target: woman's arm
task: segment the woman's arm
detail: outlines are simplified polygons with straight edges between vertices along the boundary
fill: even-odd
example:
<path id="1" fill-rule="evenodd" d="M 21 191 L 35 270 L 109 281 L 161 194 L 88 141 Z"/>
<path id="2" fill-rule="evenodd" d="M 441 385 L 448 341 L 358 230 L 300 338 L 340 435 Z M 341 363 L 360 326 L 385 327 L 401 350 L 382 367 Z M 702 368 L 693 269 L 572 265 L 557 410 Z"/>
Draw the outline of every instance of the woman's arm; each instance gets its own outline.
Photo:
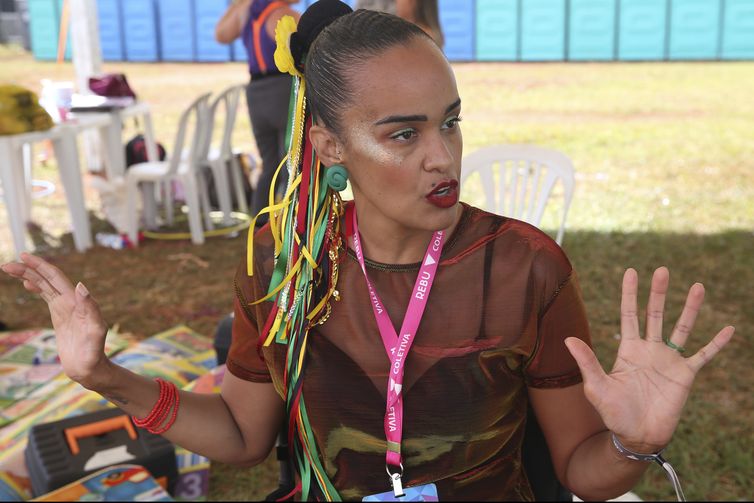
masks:
<path id="1" fill-rule="evenodd" d="M 227 371 L 223 380 L 221 394 L 208 394 L 180 391 L 180 406 L 176 420 L 171 427 L 163 436 L 174 443 L 213 460 L 236 465 L 252 466 L 264 461 L 274 445 L 283 420 L 284 404 L 271 383 L 254 383 L 237 378 Z M 108 361 L 109 368 L 105 371 L 100 371 L 101 377 L 90 389 L 97 392 L 130 415 L 143 418 L 148 415 L 159 398 L 159 386 L 154 380 L 134 373 Z"/>
<path id="2" fill-rule="evenodd" d="M 298 24 L 301 14 L 297 11 L 288 6 L 284 6 L 276 9 L 271 13 L 265 23 L 265 29 L 268 35 L 275 41 L 275 30 L 278 22 L 282 17 L 287 15 L 292 16 Z"/>
<path id="3" fill-rule="evenodd" d="M 582 383 L 565 388 L 553 389 L 528 388 L 529 396 L 539 424 L 547 440 L 554 467 L 559 480 L 575 494 L 585 501 L 603 501 L 621 495 L 633 488 L 647 467 L 647 463 L 632 461 L 619 455 L 612 444 L 607 430 L 599 415 L 585 397 Z"/>
<path id="4" fill-rule="evenodd" d="M 704 289 L 701 284 L 692 285 L 683 310 L 668 340 L 662 337 L 664 305 L 669 279 L 667 268 L 659 268 L 653 275 L 647 310 L 645 337 L 641 339 L 637 314 L 638 276 L 631 268 L 624 274 L 621 307 L 621 341 L 615 363 L 609 374 L 605 373 L 591 349 L 582 340 L 572 337 L 565 340 L 566 346 L 578 365 L 585 383 L 561 389 L 529 389 L 531 402 L 549 446 L 556 472 L 562 483 L 583 499 L 606 499 L 618 496 L 633 487 L 648 463 L 629 460 L 618 453 L 611 439 L 612 432 L 630 451 L 647 454 L 656 453 L 670 442 L 696 375 L 730 340 L 734 331 L 733 327 L 725 327 L 706 345 L 694 355 L 684 358 L 678 350 L 686 343 L 704 298 Z"/>
<path id="5" fill-rule="evenodd" d="M 232 3 L 227 9 L 221 18 L 217 23 L 215 29 L 215 37 L 218 43 L 229 44 L 240 36 L 244 25 L 248 17 L 250 4 L 254 0 L 239 0 Z"/>
<path id="6" fill-rule="evenodd" d="M 65 374 L 86 388 L 99 393 L 129 414 L 138 417 L 147 417 L 159 399 L 159 385 L 152 379 L 138 375 L 111 362 L 104 353 L 107 326 L 102 317 L 97 304 L 81 282 L 75 288 L 58 268 L 33 255 L 22 254 L 22 262 L 2 265 L 4 272 L 22 281 L 26 289 L 40 295 L 47 303 L 55 331 L 58 354 Z M 225 375 L 221 395 L 180 392 L 180 404 L 176 420 L 164 436 L 175 443 L 209 458 L 228 463 L 251 465 L 263 461 L 274 445 L 283 417 L 284 405 L 271 384 L 259 384 L 240 380 L 229 372 Z"/>

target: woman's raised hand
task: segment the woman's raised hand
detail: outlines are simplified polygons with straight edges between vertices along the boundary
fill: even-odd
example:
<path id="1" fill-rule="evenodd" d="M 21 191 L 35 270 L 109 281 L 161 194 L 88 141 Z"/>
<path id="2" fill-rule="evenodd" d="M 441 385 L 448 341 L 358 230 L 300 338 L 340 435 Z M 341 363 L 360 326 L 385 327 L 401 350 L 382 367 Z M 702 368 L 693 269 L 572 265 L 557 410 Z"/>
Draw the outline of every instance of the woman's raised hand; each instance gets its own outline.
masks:
<path id="1" fill-rule="evenodd" d="M 591 349 L 578 338 L 566 339 L 566 345 L 579 366 L 583 377 L 585 394 L 602 418 L 607 428 L 616 434 L 624 445 L 635 452 L 647 453 L 656 452 L 668 444 L 679 421 L 682 410 L 697 372 L 717 354 L 730 340 L 735 329 L 731 326 L 724 327 L 709 343 L 687 359 L 681 353 L 690 333 L 704 298 L 704 288 L 699 282 L 690 288 L 684 308 L 669 338 L 664 340 L 662 332 L 665 299 L 669 281 L 668 269 L 661 267 L 654 272 L 647 307 L 645 337 L 641 337 L 637 312 L 638 277 L 635 270 L 628 268 L 623 277 L 621 309 L 621 339 L 616 360 L 609 374 L 605 373 Z"/>
<path id="2" fill-rule="evenodd" d="M 23 281 L 24 288 L 38 294 L 47 302 L 56 336 L 57 349 L 63 369 L 67 376 L 89 388 L 96 386 L 97 381 L 105 376 L 101 375 L 110 362 L 103 351 L 107 329 L 107 325 L 101 315 L 99 308 L 83 284 L 79 283 L 74 287 L 70 281 L 58 268 L 38 257 L 23 252 L 20 262 L 9 263 L 0 267 L 4 272 Z"/>

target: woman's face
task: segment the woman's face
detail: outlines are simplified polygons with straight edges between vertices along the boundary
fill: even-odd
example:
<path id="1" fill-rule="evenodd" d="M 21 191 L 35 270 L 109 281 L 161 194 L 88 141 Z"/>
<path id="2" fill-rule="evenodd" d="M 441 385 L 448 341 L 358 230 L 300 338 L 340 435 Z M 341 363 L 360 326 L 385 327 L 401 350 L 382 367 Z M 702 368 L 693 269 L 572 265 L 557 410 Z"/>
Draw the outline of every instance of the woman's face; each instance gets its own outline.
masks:
<path id="1" fill-rule="evenodd" d="M 369 211 L 371 216 L 385 218 L 407 229 L 426 230 L 444 229 L 453 225 L 458 214 L 458 200 L 462 150 L 462 137 L 459 125 L 460 101 L 453 72 L 444 56 L 433 42 L 423 37 L 417 37 L 408 43 L 396 46 L 359 64 L 354 70 L 355 78 L 348 83 L 354 93 L 354 99 L 341 116 L 342 162 L 348 170 L 359 212 Z"/>

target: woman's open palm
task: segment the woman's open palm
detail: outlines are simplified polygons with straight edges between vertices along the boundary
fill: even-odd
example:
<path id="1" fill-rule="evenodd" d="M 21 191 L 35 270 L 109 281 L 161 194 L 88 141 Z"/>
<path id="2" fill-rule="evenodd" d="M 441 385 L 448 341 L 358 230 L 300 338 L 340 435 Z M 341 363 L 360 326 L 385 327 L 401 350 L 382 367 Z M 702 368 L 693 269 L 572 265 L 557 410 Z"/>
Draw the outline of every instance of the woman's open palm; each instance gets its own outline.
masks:
<path id="1" fill-rule="evenodd" d="M 609 374 L 605 373 L 591 349 L 579 339 L 570 338 L 565 342 L 583 373 L 585 394 L 602 418 L 607 428 L 614 432 L 628 447 L 641 452 L 655 451 L 668 444 L 679 421 L 681 413 L 697 372 L 719 352 L 730 340 L 734 331 L 733 327 L 725 327 L 707 344 L 691 357 L 684 358 L 680 351 L 688 338 L 704 298 L 704 287 L 698 283 L 693 285 L 689 291 L 684 308 L 669 338 L 663 339 L 662 330 L 665 300 L 669 281 L 668 269 L 661 267 L 653 275 L 647 308 L 645 337 L 641 338 L 637 310 L 638 278 L 636 271 L 628 268 L 623 279 L 621 310 L 621 340 L 616 360 Z"/>
<path id="2" fill-rule="evenodd" d="M 58 268 L 38 257 L 25 253 L 20 256 L 22 261 L 3 265 L 2 270 L 11 276 L 22 280 L 25 288 L 30 291 L 38 294 L 47 302 L 56 336 L 57 349 L 65 373 L 72 379 L 85 385 L 95 374 L 100 365 L 107 362 L 104 348 L 107 326 L 100 313 L 98 306 L 81 282 L 75 288 L 70 281 Z"/>

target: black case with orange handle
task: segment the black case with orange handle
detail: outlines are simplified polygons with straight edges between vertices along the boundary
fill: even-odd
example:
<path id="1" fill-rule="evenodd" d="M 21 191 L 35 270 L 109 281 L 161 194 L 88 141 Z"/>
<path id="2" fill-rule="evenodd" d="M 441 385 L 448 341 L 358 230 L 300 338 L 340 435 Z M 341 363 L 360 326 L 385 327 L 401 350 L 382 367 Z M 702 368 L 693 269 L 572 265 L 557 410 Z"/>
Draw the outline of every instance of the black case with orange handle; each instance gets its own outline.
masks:
<path id="1" fill-rule="evenodd" d="M 33 495 L 36 497 L 75 481 L 107 466 L 126 463 L 144 466 L 160 484 L 172 494 L 178 474 L 175 449 L 172 443 L 160 436 L 135 427 L 129 416 L 119 408 L 113 408 L 37 425 L 31 428 L 25 454 L 25 460 L 31 479 Z"/>

